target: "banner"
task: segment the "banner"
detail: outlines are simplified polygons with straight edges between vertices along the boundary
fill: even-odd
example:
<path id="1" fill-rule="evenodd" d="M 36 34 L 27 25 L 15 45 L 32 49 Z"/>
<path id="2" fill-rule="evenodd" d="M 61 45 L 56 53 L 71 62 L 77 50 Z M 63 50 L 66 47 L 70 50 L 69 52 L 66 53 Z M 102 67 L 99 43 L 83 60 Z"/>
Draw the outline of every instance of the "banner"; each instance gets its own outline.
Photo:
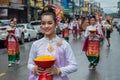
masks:
<path id="1" fill-rule="evenodd" d="M 22 4 L 22 0 L 10 0 L 10 2 Z"/>
<path id="2" fill-rule="evenodd" d="M 6 9 L 0 9 L 0 16 L 8 16 L 8 10 Z"/>
<path id="3" fill-rule="evenodd" d="M 9 5 L 9 0 L 0 0 L 0 5 Z"/>
<path id="4" fill-rule="evenodd" d="M 82 3 L 81 7 L 85 7 L 84 4 L 84 0 L 82 0 L 81 3 Z"/>
<path id="5" fill-rule="evenodd" d="M 68 5 L 68 1 L 66 0 L 62 0 L 62 4 L 64 8 L 68 8 L 69 6 Z"/>

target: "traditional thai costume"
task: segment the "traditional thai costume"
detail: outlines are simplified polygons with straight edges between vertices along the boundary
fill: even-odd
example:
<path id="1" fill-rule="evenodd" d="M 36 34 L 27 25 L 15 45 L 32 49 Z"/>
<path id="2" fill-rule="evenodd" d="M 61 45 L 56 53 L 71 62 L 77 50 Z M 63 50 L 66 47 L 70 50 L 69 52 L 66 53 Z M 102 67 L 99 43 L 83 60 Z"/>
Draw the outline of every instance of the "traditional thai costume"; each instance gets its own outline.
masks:
<path id="1" fill-rule="evenodd" d="M 95 34 L 95 36 L 90 36 L 88 35 L 85 40 L 82 51 L 85 51 L 87 57 L 90 63 L 90 67 L 93 66 L 91 67 L 95 68 L 99 61 L 100 51 L 100 43 L 99 36 Z M 90 31 L 90 28 L 89 29 Z M 95 29 L 96 31 L 96 28 Z M 92 34 L 92 33 L 91 32 L 91 34 Z"/>
<path id="2" fill-rule="evenodd" d="M 98 25 L 91 25 L 87 27 L 85 33 L 85 37 L 86 37 L 90 34 L 89 30 L 92 28 L 95 28 L 96 29 L 96 33 L 99 37 L 100 41 L 102 41 L 103 35 L 103 33 L 101 27 Z"/>
<path id="3" fill-rule="evenodd" d="M 15 63 L 15 62 L 20 60 L 20 56 L 19 45 L 18 41 L 19 31 L 17 28 L 12 28 L 10 29 L 14 31 L 12 33 L 15 35 L 10 36 L 8 32 L 8 34 L 6 40 L 7 49 L 8 53 L 8 60 L 11 65 L 11 63 Z"/>
<path id="4" fill-rule="evenodd" d="M 44 55 L 48 55 L 52 56 L 56 58 L 56 61 L 53 67 L 59 68 L 61 70 L 61 74 L 59 75 L 57 75 L 53 76 L 53 80 L 69 80 L 67 76 L 68 74 L 76 71 L 77 69 L 77 63 L 76 63 L 74 55 L 72 50 L 69 44 L 63 39 L 62 39 L 57 36 L 54 39 L 50 40 L 48 38 L 44 37 L 41 39 L 34 42 L 32 46 L 30 51 L 28 63 L 28 67 L 30 71 L 30 73 L 29 80 L 38 80 L 38 75 L 34 74 L 32 70 L 34 70 L 32 69 L 36 66 L 33 60 L 34 58 Z"/>
<path id="5" fill-rule="evenodd" d="M 77 21 L 73 21 L 71 27 L 72 25 L 72 30 L 74 40 L 75 39 L 77 39 L 78 25 Z"/>
<path id="6" fill-rule="evenodd" d="M 94 37 L 90 37 L 88 36 L 85 41 L 83 48 L 83 51 L 85 51 L 87 57 L 90 63 L 90 65 L 94 66 L 94 67 L 98 64 L 99 60 L 100 46 L 100 41 L 98 36 Z"/>
<path id="7" fill-rule="evenodd" d="M 63 35 L 63 37 L 68 43 L 69 39 L 69 24 L 67 23 L 68 24 L 64 24 Z"/>
<path id="8" fill-rule="evenodd" d="M 84 20 L 86 21 L 82 22 L 81 27 L 82 27 L 82 31 L 85 31 L 88 25 L 89 26 L 90 25 L 88 21 Z"/>
<path id="9" fill-rule="evenodd" d="M 81 25 L 82 21 L 80 20 L 78 20 L 78 27 L 79 39 L 81 37 L 82 31 L 82 26 Z"/>

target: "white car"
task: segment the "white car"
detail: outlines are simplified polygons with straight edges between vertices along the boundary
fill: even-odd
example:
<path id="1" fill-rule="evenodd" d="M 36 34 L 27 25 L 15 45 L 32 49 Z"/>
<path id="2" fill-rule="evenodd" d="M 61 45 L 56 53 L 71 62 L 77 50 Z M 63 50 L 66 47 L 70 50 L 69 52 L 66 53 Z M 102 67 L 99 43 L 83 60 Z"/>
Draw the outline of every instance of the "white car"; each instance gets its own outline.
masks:
<path id="1" fill-rule="evenodd" d="M 120 21 L 117 25 L 117 30 L 119 33 L 120 35 Z"/>
<path id="2" fill-rule="evenodd" d="M 7 29 L 10 28 L 9 23 L 10 25 L 10 20 L 0 20 L 0 45 L 5 46 L 5 42 L 7 34 Z"/>
<path id="3" fill-rule="evenodd" d="M 56 28 L 56 34 L 58 35 L 62 33 L 62 28 L 63 30 L 64 24 L 63 23 L 59 23 L 57 27 Z"/>
<path id="4" fill-rule="evenodd" d="M 45 35 L 44 34 L 40 27 L 41 27 L 41 21 L 40 20 L 36 20 L 34 21 L 30 21 L 30 23 L 28 23 L 29 25 L 30 26 L 37 30 L 38 32 L 39 38 L 41 38 Z"/>
<path id="5" fill-rule="evenodd" d="M 37 30 L 36 30 L 27 23 L 20 23 L 22 24 L 17 24 L 16 27 L 20 29 L 24 32 L 24 39 L 28 41 L 28 42 L 32 40 L 30 39 L 39 39 L 39 36 Z"/>
<path id="6" fill-rule="evenodd" d="M 7 30 L 10 26 L 9 27 L 10 21 L 8 20 L 0 20 L 0 40 L 6 40 L 7 32 Z"/>

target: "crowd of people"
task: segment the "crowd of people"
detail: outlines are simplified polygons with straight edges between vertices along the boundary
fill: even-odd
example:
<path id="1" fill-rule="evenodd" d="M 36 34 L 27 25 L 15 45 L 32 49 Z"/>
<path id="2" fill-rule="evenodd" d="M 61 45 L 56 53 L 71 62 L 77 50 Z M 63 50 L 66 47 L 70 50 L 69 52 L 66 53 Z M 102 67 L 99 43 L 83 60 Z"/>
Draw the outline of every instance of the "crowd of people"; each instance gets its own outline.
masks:
<path id="1" fill-rule="evenodd" d="M 67 27 L 65 25 L 63 30 L 62 28 L 63 34 L 63 35 L 67 32 L 63 31 L 67 28 L 68 30 L 68 34 L 70 29 L 71 31 L 72 29 L 73 39 L 74 40 L 78 40 L 76 39 L 81 38 L 82 33 L 84 35 L 83 37 L 85 38 L 85 42 L 83 46 L 83 49 L 81 50 L 85 51 L 85 53 L 90 63 L 89 66 L 90 69 L 94 69 L 94 70 L 96 69 L 96 65 L 97 65 L 99 61 L 100 49 L 100 45 L 103 41 L 105 38 L 107 41 L 107 47 L 110 47 L 111 45 L 110 40 L 110 36 L 113 30 L 113 22 L 109 19 L 104 17 L 96 18 L 93 14 L 91 17 L 90 15 L 88 19 L 88 17 L 84 17 L 78 18 L 79 19 L 73 18 L 73 20 L 69 23 L 67 23 Z M 91 53 L 92 50 L 95 53 Z M 65 38 L 64 36 L 61 37 Z M 66 24 L 65 22 L 64 24 Z M 67 37 L 69 37 L 68 35 Z"/>
<path id="2" fill-rule="evenodd" d="M 96 33 L 97 34 L 100 36 L 100 41 L 102 42 L 104 38 L 106 38 L 108 43 L 108 45 L 106 46 L 110 47 L 110 35 L 113 30 L 113 22 L 107 18 L 103 17 L 97 18 L 96 19 L 94 15 L 92 16 L 86 17 L 74 18 L 70 21 L 67 19 L 66 19 L 59 24 L 63 23 L 62 24 L 64 25 L 60 26 L 61 28 L 62 33 L 62 37 L 66 39 L 64 35 L 66 35 L 66 33 L 68 33 L 67 36 L 68 39 L 66 40 L 69 41 L 69 33 L 71 29 L 73 36 L 73 40 L 78 40 L 76 39 L 81 38 L 81 35 L 84 35 L 84 37 L 87 37 L 89 32 L 88 26 L 93 25 L 95 27 L 96 27 L 97 30 Z M 93 21 L 92 19 L 91 21 L 91 17 L 94 17 Z"/>
<path id="3" fill-rule="evenodd" d="M 53 8 L 49 5 L 49 6 L 44 7 L 40 16 L 41 20 L 41 28 L 44 32 L 44 37 L 34 42 L 33 43 L 30 50 L 28 62 L 28 68 L 30 71 L 29 80 L 38 80 L 38 76 L 43 72 L 43 69 L 35 64 L 34 59 L 38 57 L 43 55 L 47 55 L 52 56 L 56 58 L 56 61 L 53 66 L 44 70 L 45 73 L 53 77 L 53 80 L 69 80 L 67 76 L 70 73 L 77 71 L 77 65 L 74 54 L 74 51 L 73 51 L 69 42 L 70 31 L 72 31 L 73 36 L 73 40 L 77 40 L 77 39 L 82 37 L 83 34 L 85 39 L 82 51 L 84 51 L 88 60 L 90 63 L 88 67 L 89 67 L 89 69 L 95 70 L 97 65 L 99 61 L 100 53 L 100 43 L 102 43 L 104 39 L 106 39 L 108 44 L 107 47 L 109 47 L 111 46 L 110 39 L 110 35 L 113 30 L 113 26 L 112 21 L 109 20 L 104 18 L 104 17 L 97 18 L 93 15 L 88 18 L 89 17 L 81 17 L 77 19 L 77 18 L 74 17 L 70 22 L 68 18 L 63 20 L 63 26 L 60 27 L 62 32 L 62 36 L 60 38 L 57 34 L 56 36 L 56 27 L 58 24 L 56 17 L 56 13 L 55 13 Z M 15 63 L 19 64 L 20 58 L 20 52 L 19 47 L 18 40 L 17 36 L 20 35 L 16 27 L 15 29 L 15 23 L 14 19 L 11 19 L 10 26 L 11 27 L 8 31 L 7 41 L 8 59 L 9 64 L 7 65 L 10 67 Z"/>

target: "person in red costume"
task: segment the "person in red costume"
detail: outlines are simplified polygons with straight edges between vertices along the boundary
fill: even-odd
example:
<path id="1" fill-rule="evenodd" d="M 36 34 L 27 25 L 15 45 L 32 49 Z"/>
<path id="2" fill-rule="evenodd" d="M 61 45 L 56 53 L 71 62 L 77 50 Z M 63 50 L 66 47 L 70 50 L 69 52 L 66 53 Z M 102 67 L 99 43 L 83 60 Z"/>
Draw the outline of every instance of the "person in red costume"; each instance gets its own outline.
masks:
<path id="1" fill-rule="evenodd" d="M 15 27 L 16 23 L 15 24 L 14 19 L 11 19 L 10 24 L 10 28 L 6 31 L 8 31 L 8 34 L 6 38 L 6 42 L 8 54 L 8 64 L 9 62 L 8 67 L 11 67 L 13 63 L 14 65 L 14 63 L 19 64 L 20 62 L 20 57 L 19 44 L 18 42 L 19 30 Z"/>
<path id="2" fill-rule="evenodd" d="M 99 58 L 100 54 L 99 56 L 100 52 L 100 38 L 102 34 L 100 34 L 101 30 L 99 26 L 98 28 L 95 23 L 95 17 L 91 17 L 90 19 L 90 23 L 91 25 L 87 27 L 85 37 L 86 38 L 84 43 L 82 51 L 84 51 L 87 57 L 89 62 L 90 62 L 89 67 L 90 69 L 95 70 L 97 65 L 99 61 Z"/>

